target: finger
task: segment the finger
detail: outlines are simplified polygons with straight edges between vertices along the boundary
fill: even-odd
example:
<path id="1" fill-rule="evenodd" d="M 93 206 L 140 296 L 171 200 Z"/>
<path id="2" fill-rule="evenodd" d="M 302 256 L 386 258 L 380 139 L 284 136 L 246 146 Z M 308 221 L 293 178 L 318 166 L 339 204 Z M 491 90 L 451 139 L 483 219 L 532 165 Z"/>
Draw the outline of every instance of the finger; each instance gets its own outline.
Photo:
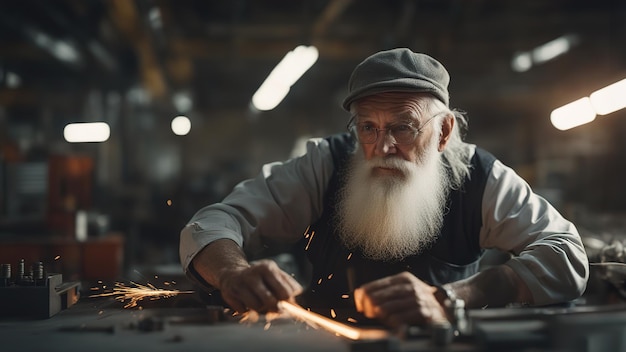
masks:
<path id="1" fill-rule="evenodd" d="M 258 287 L 251 287 L 242 290 L 238 293 L 237 297 L 243 304 L 247 309 L 251 309 L 257 311 L 262 311 L 264 307 L 264 303 L 257 292 L 259 289 Z"/>
<path id="2" fill-rule="evenodd" d="M 435 299 L 423 298 L 395 300 L 386 302 L 379 306 L 379 318 L 384 321 L 393 326 L 400 324 L 423 324 L 438 321 L 447 320 L 443 309 Z"/>
<path id="3" fill-rule="evenodd" d="M 419 309 L 419 305 L 413 300 L 409 299 L 397 299 L 393 300 L 387 301 L 379 305 L 379 309 L 381 316 L 388 316 L 393 315 L 399 312 L 414 311 Z"/>
<path id="4" fill-rule="evenodd" d="M 291 276 L 284 272 L 280 271 L 276 277 L 271 277 L 271 281 L 267 283 L 277 300 L 284 300 L 288 301 L 295 302 L 295 297 L 300 294 L 303 290 L 302 286 Z M 273 311 L 278 309 L 277 302 L 268 308 Z"/>
<path id="5" fill-rule="evenodd" d="M 291 298 L 294 294 L 291 283 L 289 281 L 291 278 L 277 266 L 275 262 L 269 261 L 262 261 L 254 270 L 260 280 L 257 287 L 255 285 L 255 293 L 263 303 L 266 309 L 272 311 L 278 310 L 277 303 L 280 300 L 285 300 Z"/>
<path id="6" fill-rule="evenodd" d="M 385 289 L 381 289 L 373 291 L 366 291 L 366 295 L 374 302 L 378 304 L 381 304 L 387 301 L 398 300 L 415 297 L 416 293 L 413 288 L 410 284 L 397 284 L 389 286 L 388 285 Z"/>
<path id="7" fill-rule="evenodd" d="M 238 299 L 224 295 L 222 295 L 224 300 L 228 305 L 230 308 L 239 313 L 243 313 L 243 312 L 247 311 L 247 307 L 243 302 Z"/>
<path id="8" fill-rule="evenodd" d="M 386 289 L 390 286 L 395 285 L 408 283 L 412 283 L 414 276 L 406 271 L 402 273 L 398 274 L 381 278 L 370 282 L 363 285 L 361 287 L 368 292 L 373 292 Z M 420 282 L 419 280 L 414 278 Z"/>
<path id="9" fill-rule="evenodd" d="M 364 298 L 365 294 L 363 288 L 358 288 L 354 290 L 353 298 L 357 312 L 361 312 L 361 314 L 364 310 Z"/>
<path id="10" fill-rule="evenodd" d="M 429 320 L 418 312 L 414 311 L 401 311 L 387 316 L 381 320 L 384 324 L 392 328 L 396 328 L 405 325 L 420 325 L 422 326 L 427 324 Z"/>
<path id="11" fill-rule="evenodd" d="M 393 315 L 399 312 L 404 312 L 408 310 L 414 310 L 418 307 L 412 300 L 407 298 L 401 299 L 395 299 L 378 303 L 366 296 L 362 300 L 361 298 L 362 312 L 369 318 L 373 318 L 381 320 L 384 320 Z"/>
<path id="12" fill-rule="evenodd" d="M 260 311 L 265 312 L 270 311 L 274 312 L 279 310 L 277 305 L 279 300 L 271 291 L 267 290 L 265 290 L 259 293 L 261 301 L 262 301 L 262 307 Z"/>
<path id="13" fill-rule="evenodd" d="M 357 304 L 358 306 L 357 311 L 363 313 L 366 317 L 371 318 L 376 318 L 378 314 L 377 306 L 363 290 L 355 289 L 355 296 L 357 296 L 356 292 L 359 291 Z"/>
<path id="14" fill-rule="evenodd" d="M 402 325 L 426 325 L 435 322 L 439 322 L 448 321 L 441 311 L 432 307 L 419 307 L 419 309 L 413 310 L 399 310 L 385 317 L 385 323 L 390 326 L 395 327 Z"/>
<path id="15" fill-rule="evenodd" d="M 366 317 L 371 318 L 380 318 L 380 306 L 388 301 L 394 300 L 398 300 L 401 298 L 393 298 L 383 299 L 371 294 L 362 287 L 358 288 L 354 291 L 354 296 L 355 304 L 357 311 L 363 313 Z M 392 290 L 392 287 L 388 287 L 387 290 Z M 380 290 L 375 292 L 381 292 Z"/>
<path id="16" fill-rule="evenodd" d="M 291 285 L 288 278 L 282 271 L 274 271 L 265 274 L 263 278 L 266 284 L 269 289 L 278 300 L 285 300 L 293 296 L 294 290 Z"/>
<path id="17" fill-rule="evenodd" d="M 296 295 L 300 294 L 303 290 L 302 286 L 295 279 L 280 268 L 274 261 L 261 261 L 257 270 L 259 270 L 263 278 L 264 282 L 277 299 L 282 300 L 290 299 Z"/>
<path id="18" fill-rule="evenodd" d="M 273 311 L 277 310 L 277 304 L 278 300 L 270 289 L 265 283 L 264 280 L 259 279 L 251 288 L 251 292 L 256 299 L 255 303 L 258 302 L 257 306 L 249 307 L 258 311 L 263 312 L 269 310 Z"/>
<path id="19" fill-rule="evenodd" d="M 292 276 L 294 275 L 290 275 L 285 272 L 281 271 L 281 275 L 290 288 L 291 296 L 296 296 L 302 293 L 303 292 L 303 288 L 299 282 Z"/>

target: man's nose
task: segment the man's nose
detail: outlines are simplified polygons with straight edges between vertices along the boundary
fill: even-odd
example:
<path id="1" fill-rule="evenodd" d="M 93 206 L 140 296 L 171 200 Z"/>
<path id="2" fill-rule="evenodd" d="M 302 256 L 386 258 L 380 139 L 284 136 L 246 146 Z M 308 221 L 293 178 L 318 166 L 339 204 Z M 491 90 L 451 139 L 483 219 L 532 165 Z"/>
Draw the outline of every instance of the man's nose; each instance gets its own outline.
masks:
<path id="1" fill-rule="evenodd" d="M 377 130 L 377 138 L 375 152 L 376 150 L 377 155 L 384 156 L 393 153 L 395 153 L 396 149 L 395 140 L 391 134 L 386 130 Z"/>

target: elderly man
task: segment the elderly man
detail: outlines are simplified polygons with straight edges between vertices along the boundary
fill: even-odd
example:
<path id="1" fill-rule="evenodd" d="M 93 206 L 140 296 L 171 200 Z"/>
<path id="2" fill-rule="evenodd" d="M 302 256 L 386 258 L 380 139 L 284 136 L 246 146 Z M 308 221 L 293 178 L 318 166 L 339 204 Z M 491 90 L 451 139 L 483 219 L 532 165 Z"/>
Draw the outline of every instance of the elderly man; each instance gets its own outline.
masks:
<path id="1" fill-rule="evenodd" d="M 430 56 L 402 48 L 379 52 L 365 59 L 352 73 L 343 107 L 351 113 L 347 133 L 309 141 L 306 155 L 284 162 L 265 165 L 259 176 L 241 183 L 220 203 L 208 206 L 197 212 L 181 233 L 180 254 L 185 272 L 196 281 L 219 290 L 225 302 L 237 311 L 276 311 L 278 301 L 298 298 L 307 307 L 320 310 L 357 308 L 364 315 L 390 326 L 419 325 L 450 318 L 444 302 L 453 297 L 464 301 L 466 307 L 502 306 L 511 303 L 542 305 L 572 300 L 583 294 L 588 276 L 588 262 L 578 231 L 544 199 L 534 193 L 524 180 L 486 151 L 462 141 L 462 132 L 467 127 L 464 114 L 449 108 L 449 74 L 441 64 Z M 306 231 L 306 253 L 312 269 L 311 281 L 305 291 L 293 277 L 269 260 L 248 262 L 243 249 L 301 240 Z M 511 258 L 503 264 L 479 271 L 479 260 L 488 247 L 511 253 Z"/>

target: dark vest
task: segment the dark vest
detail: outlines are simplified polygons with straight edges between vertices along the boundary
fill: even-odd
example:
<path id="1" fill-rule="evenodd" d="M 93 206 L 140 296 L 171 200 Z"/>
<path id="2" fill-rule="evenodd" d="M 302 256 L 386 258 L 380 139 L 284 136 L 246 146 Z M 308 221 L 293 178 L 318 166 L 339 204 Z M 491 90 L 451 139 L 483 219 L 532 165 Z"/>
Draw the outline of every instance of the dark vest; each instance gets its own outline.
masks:
<path id="1" fill-rule="evenodd" d="M 482 225 L 481 212 L 483 191 L 495 157 L 478 147 L 471 161 L 471 176 L 466 179 L 462 189 L 450 191 L 444 223 L 436 240 L 426 251 L 398 261 L 377 261 L 365 258 L 359 251 L 351 251 L 342 244 L 334 230 L 334 223 L 338 193 L 343 186 L 348 162 L 355 145 L 351 136 L 347 133 L 328 137 L 335 167 L 325 195 L 323 213 L 319 220 L 309 228 L 308 233 L 314 236 L 306 241 L 307 246 L 306 254 L 312 266 L 312 276 L 308 290 L 303 296 L 303 304 L 317 311 L 316 307 L 339 310 L 353 307 L 352 291 L 364 283 L 380 278 L 405 271 L 409 271 L 422 280 L 432 285 L 439 285 L 468 277 L 477 272 L 480 258 L 483 252 L 479 244 L 479 232 Z"/>

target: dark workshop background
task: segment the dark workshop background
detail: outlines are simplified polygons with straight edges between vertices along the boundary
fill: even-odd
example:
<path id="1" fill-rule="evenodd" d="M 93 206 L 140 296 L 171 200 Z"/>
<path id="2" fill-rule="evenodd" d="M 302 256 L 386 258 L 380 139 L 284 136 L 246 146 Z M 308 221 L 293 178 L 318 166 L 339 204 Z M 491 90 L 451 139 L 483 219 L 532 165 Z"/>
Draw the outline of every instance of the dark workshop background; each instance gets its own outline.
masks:
<path id="1" fill-rule="evenodd" d="M 179 274 L 178 245 L 179 231 L 198 208 L 223 198 L 237 182 L 256 174 L 263 163 L 289 158 L 303 139 L 343 131 L 348 116 L 340 107 L 352 68 L 365 57 L 381 49 L 408 47 L 438 58 L 451 71 L 451 105 L 469 113 L 470 128 L 466 140 L 486 148 L 510 166 L 578 226 L 582 234 L 623 236 L 626 228 L 626 186 L 626 110 L 621 110 L 567 131 L 556 130 L 549 121 L 552 110 L 626 77 L 626 2 L 619 0 L 559 0 L 543 1 L 489 0 L 233 0 L 225 1 L 209 0 L 73 0 L 45 1 L 0 1 L 0 263 L 15 263 L 20 258 L 44 261 L 49 271 L 59 271 L 72 280 L 134 280 L 136 275 Z M 249 108 L 252 95 L 282 57 L 299 45 L 315 45 L 320 59 L 304 74 L 277 108 L 262 113 Z M 565 35 L 575 39 L 570 52 L 523 72 L 512 70 L 513 56 Z M 67 123 L 105 121 L 111 128 L 110 138 L 104 143 L 66 143 L 62 132 Z M 173 134 L 169 126 L 173 118 L 183 113 L 191 119 L 192 131 L 184 137 Z M 76 214 L 87 216 L 87 239 L 76 240 Z"/>

